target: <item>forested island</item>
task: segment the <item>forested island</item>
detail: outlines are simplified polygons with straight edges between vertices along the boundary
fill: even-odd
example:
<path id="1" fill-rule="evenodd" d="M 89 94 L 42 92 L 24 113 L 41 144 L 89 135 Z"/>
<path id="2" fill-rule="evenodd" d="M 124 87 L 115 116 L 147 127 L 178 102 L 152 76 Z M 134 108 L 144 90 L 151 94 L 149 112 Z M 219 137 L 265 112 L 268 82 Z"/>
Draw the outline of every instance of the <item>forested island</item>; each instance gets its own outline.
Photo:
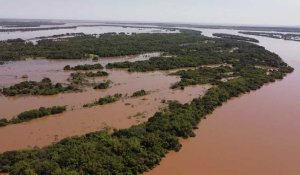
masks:
<path id="1" fill-rule="evenodd" d="M 106 34 L 99 37 L 88 36 L 71 38 L 64 41 L 56 41 L 42 40 L 36 45 L 21 42 L 13 43 L 1 42 L 0 47 L 2 60 L 9 59 L 19 59 L 31 56 L 39 56 L 49 58 L 82 58 L 87 54 L 92 54 L 100 56 L 115 56 L 144 53 L 157 51 L 166 53 L 172 57 L 160 56 L 145 61 L 131 62 L 125 62 L 108 64 L 106 68 L 126 68 L 130 71 L 141 72 L 160 70 L 166 70 L 178 68 L 195 67 L 195 69 L 177 71 L 174 75 L 180 76 L 181 80 L 172 88 L 183 88 L 190 85 L 199 84 L 210 84 L 214 85 L 203 96 L 193 99 L 190 103 L 182 104 L 172 101 L 168 105 L 168 109 L 158 112 L 146 122 L 126 129 L 117 130 L 112 132 L 102 131 L 65 139 L 55 144 L 42 148 L 36 148 L 28 150 L 12 151 L 0 154 L 0 172 L 16 175 L 30 175 L 34 174 L 45 175 L 56 175 L 60 174 L 71 175 L 98 174 L 141 174 L 152 169 L 159 164 L 162 158 L 170 151 L 180 151 L 181 145 L 178 138 L 187 138 L 196 136 L 193 131 L 197 128 L 198 123 L 216 108 L 232 98 L 257 89 L 268 83 L 281 79 L 287 74 L 293 71 L 279 56 L 267 50 L 263 47 L 247 42 L 238 41 L 230 39 L 211 38 L 202 36 L 200 32 L 183 30 L 179 34 L 140 34 L 126 35 Z M 93 105 L 107 104 L 118 100 L 113 96 L 107 96 L 97 101 Z M 204 67 L 211 64 L 216 64 L 221 66 L 209 68 Z M 144 91 L 139 91 L 138 95 L 144 95 Z"/>
<path id="2" fill-rule="evenodd" d="M 213 36 L 219 37 L 221 38 L 230 39 L 242 41 L 247 41 L 252 42 L 259 43 L 259 41 L 253 38 L 245 37 L 237 35 L 226 34 L 220 33 L 214 33 Z"/>
<path id="3" fill-rule="evenodd" d="M 266 37 L 278 39 L 289 40 L 296 41 L 300 41 L 300 34 L 284 33 L 273 33 L 269 32 L 271 33 L 261 32 L 244 32 L 240 31 L 239 33 L 246 34 L 246 35 L 250 35 Z"/>

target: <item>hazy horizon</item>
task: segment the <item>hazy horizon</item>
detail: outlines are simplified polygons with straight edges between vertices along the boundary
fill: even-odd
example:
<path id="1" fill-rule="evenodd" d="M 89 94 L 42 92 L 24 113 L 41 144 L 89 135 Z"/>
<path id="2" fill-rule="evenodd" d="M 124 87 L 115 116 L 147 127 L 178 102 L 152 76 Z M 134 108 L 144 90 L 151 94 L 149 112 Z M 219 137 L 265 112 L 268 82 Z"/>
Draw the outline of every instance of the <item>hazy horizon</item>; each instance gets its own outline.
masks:
<path id="1" fill-rule="evenodd" d="M 146 0 L 142 2 L 135 0 L 117 0 L 113 1 L 105 0 L 54 0 L 50 1 L 44 0 L 0 0 L 0 18 L 11 19 L 40 19 L 75 20 L 110 21 L 137 22 L 152 22 L 175 23 L 209 24 L 212 25 L 242 25 L 275 26 L 300 26 L 300 20 L 294 16 L 300 16 L 300 1 L 294 0 L 287 0 L 283 1 L 277 0 L 254 0 L 250 2 L 243 0 L 230 0 L 226 1 L 222 0 L 204 0 L 200 1 L 192 0 L 181 1 L 177 0 L 167 0 L 163 1 L 153 0 Z"/>

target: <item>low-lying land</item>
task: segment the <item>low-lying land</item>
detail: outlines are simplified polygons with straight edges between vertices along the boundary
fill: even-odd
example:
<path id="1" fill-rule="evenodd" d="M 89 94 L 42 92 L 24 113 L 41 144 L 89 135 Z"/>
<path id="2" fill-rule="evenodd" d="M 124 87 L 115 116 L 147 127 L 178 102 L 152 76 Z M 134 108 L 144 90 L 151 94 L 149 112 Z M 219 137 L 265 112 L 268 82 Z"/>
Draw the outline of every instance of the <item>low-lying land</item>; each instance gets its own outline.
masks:
<path id="1" fill-rule="evenodd" d="M 287 34 L 281 33 L 274 33 L 258 32 L 240 32 L 242 31 L 238 32 L 243 34 L 250 35 L 259 36 L 273 38 L 278 39 L 289 40 L 296 41 L 300 41 L 300 34 L 296 34 L 288 33 Z"/>
<path id="2" fill-rule="evenodd" d="M 36 109 L 28 111 L 23 112 L 17 116 L 17 117 L 10 120 L 4 119 L 0 119 L 0 127 L 3 127 L 12 124 L 16 124 L 29 121 L 34 119 L 56 114 L 63 113 L 65 110 L 66 112 L 66 106 L 54 106 L 49 108 L 41 107 L 38 109 Z"/>
<path id="3" fill-rule="evenodd" d="M 201 68 L 194 70 L 180 71 L 174 74 L 182 76 L 178 87 L 183 87 L 194 84 L 208 83 L 214 85 L 202 97 L 196 98 L 189 103 L 183 104 L 173 101 L 169 103 L 168 108 L 158 112 L 146 122 L 126 129 L 117 130 L 113 132 L 101 131 L 78 137 L 67 138 L 55 144 L 46 147 L 27 150 L 6 152 L 0 155 L 0 172 L 9 173 L 13 175 L 24 174 L 140 174 L 153 168 L 158 165 L 163 157 L 170 151 L 180 151 L 181 145 L 178 138 L 187 138 L 195 136 L 193 130 L 197 128 L 198 123 L 216 108 L 232 98 L 257 89 L 266 84 L 282 78 L 287 74 L 293 71 L 279 56 L 266 50 L 262 47 L 251 43 L 225 39 L 203 37 L 199 32 L 189 31 L 184 31 L 178 34 L 138 34 L 129 36 L 121 35 L 104 35 L 97 38 L 76 37 L 68 40 L 64 43 L 60 42 L 47 43 L 47 49 L 42 53 L 49 54 L 46 50 L 59 43 L 68 47 L 60 47 L 67 53 L 73 49 L 75 54 L 80 53 L 78 58 L 87 53 L 88 48 L 90 53 L 100 56 L 104 54 L 131 54 L 149 51 L 158 51 L 165 52 L 172 57 L 159 57 L 144 61 L 115 63 L 107 65 L 108 68 L 126 68 L 130 71 L 136 71 L 140 72 L 158 70 L 167 70 L 176 68 L 195 67 L 211 64 L 229 64 L 233 66 L 227 66 L 211 68 Z M 115 101 L 114 97 L 107 97 L 95 103 L 104 104 Z M 267 70 L 262 67 L 272 67 L 277 69 Z M 228 81 L 219 81 L 226 77 Z M 236 47 L 239 51 L 231 51 Z M 41 46 L 39 42 L 35 47 Z M 79 47 L 79 43 L 85 43 Z M 102 42 L 106 44 L 101 46 Z"/>
<path id="4" fill-rule="evenodd" d="M 259 43 L 259 41 L 253 38 L 245 37 L 237 35 L 226 34 L 220 33 L 214 33 L 213 36 L 214 36 L 226 39 L 230 39 L 242 41 L 247 41 L 252 42 Z"/>

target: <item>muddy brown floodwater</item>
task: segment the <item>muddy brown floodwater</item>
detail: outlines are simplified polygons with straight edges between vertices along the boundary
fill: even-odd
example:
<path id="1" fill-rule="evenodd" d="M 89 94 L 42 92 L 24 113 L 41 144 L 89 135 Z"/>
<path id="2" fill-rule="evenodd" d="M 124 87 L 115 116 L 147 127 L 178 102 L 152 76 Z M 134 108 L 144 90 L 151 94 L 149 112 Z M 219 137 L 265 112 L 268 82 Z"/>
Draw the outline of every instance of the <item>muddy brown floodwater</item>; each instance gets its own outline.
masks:
<path id="1" fill-rule="evenodd" d="M 168 174 L 177 175 L 197 175 L 201 174 L 206 175 L 300 175 L 300 104 L 300 43 L 289 41 L 284 41 L 259 37 L 254 37 L 262 42 L 259 43 L 268 49 L 278 54 L 288 63 L 295 68 L 295 72 L 289 75 L 283 80 L 267 85 L 256 91 L 231 100 L 215 110 L 208 118 L 199 124 L 199 130 L 196 130 L 196 137 L 186 140 L 182 140 L 183 147 L 180 152 L 176 153 L 172 152 L 165 157 L 159 166 L 144 175 L 164 175 Z M 227 31 L 225 30 L 221 33 L 227 33 L 236 34 L 236 31 Z M 221 32 L 217 30 L 207 30 L 206 33 Z"/>
<path id="2" fill-rule="evenodd" d="M 20 124 L 12 125 L 0 128 L 0 152 L 12 150 L 31 148 L 36 146 L 42 147 L 58 141 L 67 137 L 81 135 L 91 132 L 111 128 L 127 128 L 131 126 L 145 121 L 155 113 L 165 106 L 161 100 L 176 100 L 182 103 L 190 102 L 194 98 L 198 97 L 206 92 L 210 85 L 188 87 L 183 90 L 171 90 L 170 86 L 180 80 L 177 76 L 168 76 L 169 72 L 164 71 L 160 71 L 145 73 L 129 73 L 123 70 L 106 70 L 110 75 L 104 78 L 90 79 L 97 82 L 107 79 L 111 80 L 113 84 L 111 88 L 104 90 L 95 90 L 88 87 L 84 92 L 78 93 L 66 93 L 53 96 L 40 96 L 8 97 L 0 96 L 1 118 L 11 119 L 21 112 L 43 106 L 48 107 L 56 105 L 68 105 L 68 111 L 62 114 L 47 117 Z M 11 63 L 11 74 L 16 75 L 23 73 L 29 74 L 31 71 L 30 66 L 34 71 L 28 77 L 39 81 L 43 75 L 49 77 L 55 81 L 65 81 L 71 72 L 60 71 L 67 64 L 73 65 L 85 63 L 89 61 L 68 60 L 70 61 L 59 60 L 57 61 L 41 60 L 29 60 L 30 64 L 23 62 L 19 62 Z M 121 100 L 115 103 L 102 106 L 96 106 L 92 108 L 81 108 L 84 104 L 93 102 L 98 98 L 119 93 L 130 96 L 136 91 L 143 89 L 151 93 L 146 96 L 135 98 L 125 97 Z M 129 61 L 146 59 L 158 53 L 153 53 L 146 56 L 139 56 L 133 59 L 128 58 Z M 7 82 L 2 84 L 12 84 L 20 80 L 17 78 L 6 78 Z M 101 63 L 104 65 L 109 61 L 120 61 L 121 58 L 111 60 L 111 59 L 101 59 Z"/>

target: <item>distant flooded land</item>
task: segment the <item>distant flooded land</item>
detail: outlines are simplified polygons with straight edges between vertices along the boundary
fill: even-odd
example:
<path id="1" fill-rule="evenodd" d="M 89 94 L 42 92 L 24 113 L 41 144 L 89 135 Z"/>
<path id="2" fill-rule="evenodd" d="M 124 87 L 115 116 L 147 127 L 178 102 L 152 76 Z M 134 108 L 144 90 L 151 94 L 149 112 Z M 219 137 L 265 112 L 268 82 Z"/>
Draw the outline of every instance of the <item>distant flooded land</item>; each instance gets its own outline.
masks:
<path id="1" fill-rule="evenodd" d="M 16 175 L 31 174 L 144 174 L 164 174 L 175 173 L 164 169 L 169 158 L 185 151 L 186 141 L 197 138 L 202 126 L 199 123 L 212 116 L 216 111 L 242 96 L 278 83 L 295 71 L 293 67 L 288 64 L 277 54 L 260 45 L 265 43 L 257 39 L 230 33 L 216 32 L 210 37 L 206 36 L 200 31 L 184 27 L 164 24 L 144 24 L 139 27 L 134 24 L 75 24 L 48 21 L 50 22 L 0 22 L 0 97 L 0 173 Z M 183 168 L 187 167 L 188 163 L 178 166 Z M 251 32 L 242 32 L 247 35 Z"/>
<path id="2" fill-rule="evenodd" d="M 271 33 L 261 32 L 239 32 L 239 33 L 247 35 L 252 35 L 266 37 L 278 39 L 288 40 L 295 41 L 300 41 L 300 34 L 286 33 L 273 33 L 269 32 Z"/>

